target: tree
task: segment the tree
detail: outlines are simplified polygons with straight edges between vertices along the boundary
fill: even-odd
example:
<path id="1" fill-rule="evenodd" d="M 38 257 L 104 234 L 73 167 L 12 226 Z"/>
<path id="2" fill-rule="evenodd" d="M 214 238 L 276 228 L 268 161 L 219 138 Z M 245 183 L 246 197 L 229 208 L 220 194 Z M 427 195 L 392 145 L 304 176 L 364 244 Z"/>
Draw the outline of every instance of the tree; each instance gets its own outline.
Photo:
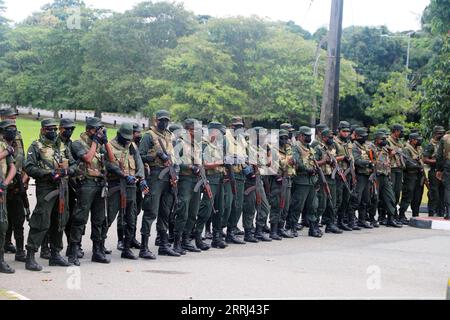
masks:
<path id="1" fill-rule="evenodd" d="M 435 35 L 450 34 L 450 0 L 431 0 L 430 4 L 426 8 L 422 16 L 422 25 L 423 29 Z"/>
<path id="2" fill-rule="evenodd" d="M 406 73 L 393 72 L 386 82 L 381 83 L 377 91 L 374 96 L 372 106 L 366 109 L 366 115 L 372 118 L 375 124 L 381 124 L 379 123 L 390 125 L 397 123 L 402 124 L 407 127 L 411 127 L 417 124 L 412 123 L 413 117 L 419 110 L 419 104 L 420 94 L 412 90 L 409 86 L 409 82 Z"/>

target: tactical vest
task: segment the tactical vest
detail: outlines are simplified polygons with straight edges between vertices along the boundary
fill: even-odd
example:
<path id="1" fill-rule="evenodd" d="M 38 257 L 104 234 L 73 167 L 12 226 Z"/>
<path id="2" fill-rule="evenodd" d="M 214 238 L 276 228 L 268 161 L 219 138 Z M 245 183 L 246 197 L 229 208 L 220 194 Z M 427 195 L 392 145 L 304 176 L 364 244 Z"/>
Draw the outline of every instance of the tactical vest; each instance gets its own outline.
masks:
<path id="1" fill-rule="evenodd" d="M 153 126 L 146 133 L 152 137 L 153 146 L 148 151 L 148 155 L 152 157 L 153 161 L 148 165 L 152 168 L 165 168 L 163 161 L 157 156 L 158 152 L 162 152 L 162 149 L 159 143 L 159 139 L 164 143 L 164 147 L 168 154 L 173 159 L 174 155 L 174 151 L 172 141 L 172 134 L 170 131 L 166 130 L 161 133 L 157 130 L 157 128 Z"/>
<path id="2" fill-rule="evenodd" d="M 226 142 L 226 155 L 231 156 L 236 156 L 241 158 L 244 159 L 247 157 L 247 147 L 248 143 L 246 142 L 244 137 L 241 135 L 236 136 L 238 137 L 234 137 L 228 129 L 227 132 L 225 136 Z M 236 173 L 241 173 L 242 169 L 242 164 L 236 164 L 234 165 L 233 166 L 233 172 Z"/>
<path id="3" fill-rule="evenodd" d="M 192 141 L 188 140 L 186 141 L 180 138 L 177 145 L 182 147 L 182 154 L 179 158 L 181 164 L 188 166 L 189 165 L 202 165 L 201 152 L 201 145 Z M 180 167 L 180 176 L 188 176 L 193 175 L 192 171 L 188 167 Z"/>
<path id="4" fill-rule="evenodd" d="M 322 152 L 322 161 L 326 156 L 328 154 L 333 157 L 336 157 L 336 148 L 332 146 L 333 147 L 330 147 L 326 146 L 323 142 L 319 142 L 319 147 Z M 323 170 L 324 175 L 332 175 L 333 171 L 331 164 L 326 163 L 321 166 L 322 172 Z"/>
<path id="5" fill-rule="evenodd" d="M 349 158 L 353 158 L 352 150 L 354 145 L 350 142 L 345 142 L 337 138 L 336 140 L 335 138 L 336 146 L 337 156 L 345 156 Z M 339 162 L 340 167 L 344 170 L 344 171 L 348 169 L 350 165 L 347 161 L 344 160 Z"/>
<path id="6" fill-rule="evenodd" d="M 450 161 L 450 134 L 446 134 L 442 139 L 443 139 L 443 154 L 444 160 L 449 161 Z"/>
<path id="7" fill-rule="evenodd" d="M 7 175 L 8 168 L 7 163 L 6 156 L 4 159 L 0 160 L 0 179 L 3 181 Z M 6 142 L 2 141 L 0 141 L 0 153 L 7 149 L 8 146 Z"/>
<path id="8" fill-rule="evenodd" d="M 223 154 L 222 146 L 218 146 L 210 142 L 210 141 L 205 140 L 202 142 L 206 145 L 203 151 L 203 157 L 204 161 L 208 163 L 215 162 L 222 160 L 224 155 Z M 218 166 L 214 169 L 210 169 L 206 170 L 207 175 L 223 174 L 227 171 L 226 170 L 224 166 Z"/>
<path id="9" fill-rule="evenodd" d="M 15 138 L 14 147 L 15 151 L 14 153 L 15 165 L 17 169 L 18 170 L 22 170 L 25 159 L 24 147 L 22 138 L 21 133 L 20 131 L 17 131 L 16 140 Z"/>
<path id="10" fill-rule="evenodd" d="M 369 154 L 370 152 L 370 147 L 366 144 L 362 145 L 357 142 L 355 142 L 354 145 L 354 150 L 358 150 L 359 151 L 361 155 L 360 156 L 361 160 L 371 161 Z M 372 173 L 371 169 L 367 168 L 356 167 L 357 173 L 365 175 L 369 175 Z"/>
<path id="11" fill-rule="evenodd" d="M 63 163 L 63 167 L 66 168 L 68 167 L 68 160 L 65 153 L 66 151 L 66 146 L 63 144 L 49 144 L 44 137 L 39 138 L 41 139 L 35 141 L 36 145 L 38 148 L 40 156 L 39 165 L 42 169 L 53 170 L 60 166 L 60 156 Z"/>
<path id="12" fill-rule="evenodd" d="M 405 164 L 401 156 L 397 154 L 390 156 L 391 164 L 391 168 L 393 169 L 398 168 L 402 169 L 405 168 Z M 387 139 L 387 140 L 389 147 L 395 151 L 400 150 L 402 150 L 404 146 L 400 141 L 397 141 L 390 136 Z"/>
<path id="13" fill-rule="evenodd" d="M 290 144 L 286 144 L 283 148 L 282 146 L 278 151 L 279 155 L 279 160 L 280 168 L 279 173 L 280 175 L 284 173 L 286 175 L 290 177 L 295 175 L 296 174 L 295 167 L 289 164 L 288 162 L 293 159 L 292 147 Z"/>
<path id="14" fill-rule="evenodd" d="M 433 147 L 433 152 L 431 156 L 431 159 L 436 159 L 438 149 L 439 145 L 439 141 L 436 141 L 433 137 L 430 141 L 430 145 L 434 146 Z"/>
<path id="15" fill-rule="evenodd" d="M 78 171 L 82 173 L 84 177 L 103 177 L 103 167 L 100 150 L 101 150 L 101 146 L 97 143 L 96 151 L 91 163 L 88 164 L 81 160 L 78 166 Z M 92 140 L 88 136 L 86 133 L 82 133 L 78 141 L 83 145 L 86 150 L 90 150 L 92 144 Z"/>
<path id="16" fill-rule="evenodd" d="M 410 155 L 413 160 L 419 163 L 423 166 L 424 165 L 422 157 L 422 149 L 421 147 L 415 148 L 408 142 L 407 142 L 404 148 L 405 150 L 409 152 Z"/>
<path id="17" fill-rule="evenodd" d="M 385 148 L 377 148 L 377 149 L 376 170 L 378 174 L 387 176 L 390 175 L 391 171 L 391 164 L 389 155 L 389 151 Z"/>
<path id="18" fill-rule="evenodd" d="M 117 137 L 110 142 L 111 147 L 114 157 L 115 162 L 119 167 L 124 175 L 129 176 L 135 176 L 136 172 L 136 162 L 134 156 L 130 151 L 130 148 L 134 148 L 135 152 L 138 152 L 137 147 L 133 142 L 129 147 L 124 147 L 117 142 Z M 118 178 L 109 174 L 108 174 L 108 178 Z"/>
<path id="19" fill-rule="evenodd" d="M 315 158 L 315 154 L 313 149 L 304 144 L 300 142 L 297 142 L 296 145 L 300 150 L 301 151 L 301 155 L 304 166 L 308 169 L 313 169 L 315 166 L 315 161 L 314 163 Z"/>

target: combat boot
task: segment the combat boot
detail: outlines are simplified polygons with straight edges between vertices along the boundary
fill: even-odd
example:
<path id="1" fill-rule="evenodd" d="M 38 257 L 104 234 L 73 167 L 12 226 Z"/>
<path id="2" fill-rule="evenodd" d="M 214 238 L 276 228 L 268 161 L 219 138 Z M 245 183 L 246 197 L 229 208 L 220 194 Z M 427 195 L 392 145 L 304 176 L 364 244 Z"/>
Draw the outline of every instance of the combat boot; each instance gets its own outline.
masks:
<path id="1" fill-rule="evenodd" d="M 161 245 L 160 236 L 158 233 L 155 239 L 155 246 L 160 246 Z"/>
<path id="2" fill-rule="evenodd" d="M 284 227 L 284 223 L 279 223 L 278 226 L 278 235 L 283 238 L 287 238 L 290 239 L 294 238 Z"/>
<path id="3" fill-rule="evenodd" d="M 134 254 L 130 248 L 131 244 L 131 240 L 125 238 L 124 243 L 124 247 L 121 254 L 121 258 L 133 260 L 137 260 L 138 259 Z"/>
<path id="4" fill-rule="evenodd" d="M 211 247 L 216 248 L 222 249 L 226 248 L 226 244 L 225 243 L 222 239 L 221 235 L 221 231 L 213 231 L 213 239 L 211 243 Z"/>
<path id="5" fill-rule="evenodd" d="M 304 225 L 303 222 L 301 223 L 297 223 L 296 222 L 295 227 L 297 231 L 302 231 L 304 228 L 305 226 L 309 227 L 306 225 Z"/>
<path id="6" fill-rule="evenodd" d="M 259 241 L 254 235 L 252 231 L 252 229 L 244 229 L 244 241 L 252 243 L 258 243 Z"/>
<path id="7" fill-rule="evenodd" d="M 205 231 L 205 239 L 211 240 L 212 238 L 213 240 L 213 234 L 212 234 L 210 229 L 208 230 L 207 228 Z"/>
<path id="8" fill-rule="evenodd" d="M 151 260 L 155 260 L 156 259 L 156 255 L 153 254 L 148 248 L 148 243 L 149 237 L 147 236 L 142 235 L 140 252 L 139 253 L 139 257 L 145 259 Z"/>
<path id="9" fill-rule="evenodd" d="M 49 260 L 49 266 L 55 266 L 68 267 L 72 265 L 67 261 L 67 260 L 63 258 L 57 250 L 52 248 L 51 251 L 51 256 Z"/>
<path id="10" fill-rule="evenodd" d="M 129 247 L 136 249 L 140 249 L 141 245 L 134 236 L 133 239 L 131 241 L 131 246 Z"/>
<path id="11" fill-rule="evenodd" d="M 225 241 L 228 243 L 239 244 L 245 244 L 245 241 L 240 240 L 238 237 L 236 237 L 231 229 L 232 228 L 227 228 L 227 233 Z"/>
<path id="12" fill-rule="evenodd" d="M 25 264 L 25 268 L 28 270 L 33 271 L 42 271 L 42 266 L 38 264 L 35 260 L 35 251 L 33 250 L 27 249 L 27 255 Z"/>
<path id="13" fill-rule="evenodd" d="M 40 258 L 47 260 L 49 260 L 51 256 L 50 248 L 47 246 L 42 246 L 40 252 Z"/>
<path id="14" fill-rule="evenodd" d="M 378 222 L 378 220 L 377 222 L 374 218 L 371 222 L 370 220 L 371 225 L 375 228 L 379 228 L 380 226 Z"/>
<path id="15" fill-rule="evenodd" d="M 295 238 L 299 237 L 299 234 L 296 227 L 292 228 L 291 227 L 290 234 L 291 234 L 293 238 Z"/>
<path id="16" fill-rule="evenodd" d="M 181 255 L 186 255 L 186 252 L 183 247 L 182 249 L 181 239 L 181 235 L 179 233 L 175 233 L 174 235 L 174 239 L 173 250 Z"/>
<path id="17" fill-rule="evenodd" d="M 169 221 L 168 228 L 168 233 L 169 231 L 168 239 L 169 243 L 174 243 L 174 236 L 175 238 L 174 233 L 174 223 L 170 222 Z"/>
<path id="18" fill-rule="evenodd" d="M 282 237 L 279 236 L 278 231 L 278 224 L 276 223 L 271 223 L 270 226 L 270 237 L 272 240 L 276 240 L 278 241 L 282 240 Z"/>
<path id="19" fill-rule="evenodd" d="M 182 240 L 181 247 L 185 250 L 191 252 L 201 252 L 201 250 L 200 249 L 195 247 L 195 246 L 191 244 L 189 235 L 187 233 L 183 233 L 182 236 Z"/>
<path id="20" fill-rule="evenodd" d="M 353 229 L 346 224 L 344 222 L 342 219 L 339 219 L 337 225 L 338 228 L 344 231 L 353 231 Z"/>
<path id="21" fill-rule="evenodd" d="M 245 235 L 244 231 L 241 230 L 237 227 L 235 227 L 233 231 L 234 233 L 234 235 L 239 236 L 243 236 Z"/>
<path id="22" fill-rule="evenodd" d="M 325 229 L 325 233 L 341 234 L 344 232 L 338 228 L 334 223 L 330 223 L 328 224 L 327 224 Z"/>
<path id="23" fill-rule="evenodd" d="M 195 235 L 195 244 L 197 248 L 203 251 L 209 250 L 210 248 L 210 246 L 204 242 L 203 243 L 201 232 L 196 232 Z"/>
<path id="24" fill-rule="evenodd" d="M 22 238 L 18 238 L 20 239 L 16 239 L 17 249 L 17 251 L 15 255 L 15 261 L 24 262 L 26 261 L 26 253 L 24 249 L 24 239 Z"/>
<path id="25" fill-rule="evenodd" d="M 180 254 L 171 249 L 168 239 L 168 235 L 167 232 L 160 232 L 160 245 L 158 251 L 158 255 L 180 257 Z"/>
<path id="26" fill-rule="evenodd" d="M 7 241 L 9 242 L 5 243 L 4 250 L 5 253 L 11 253 L 15 254 L 17 250 L 16 249 L 16 248 L 11 241 Z"/>
<path id="27" fill-rule="evenodd" d="M 309 224 L 309 230 L 308 234 L 310 237 L 321 238 L 323 235 L 319 228 L 318 229 L 318 224 L 319 223 L 310 221 Z"/>
<path id="28" fill-rule="evenodd" d="M 270 229 L 267 225 L 266 223 L 263 228 L 263 232 L 266 233 L 270 234 Z"/>
<path id="29" fill-rule="evenodd" d="M 108 255 L 112 254 L 112 250 L 107 249 L 105 246 L 105 240 L 102 240 L 101 243 L 101 250 L 104 255 Z"/>
<path id="30" fill-rule="evenodd" d="M 386 227 L 402 228 L 402 224 L 398 224 L 394 219 L 390 218 L 388 218 L 388 220 L 386 222 Z"/>
<path id="31" fill-rule="evenodd" d="M 91 260 L 93 262 L 101 263 L 105 264 L 109 264 L 110 263 L 110 259 L 108 259 L 102 249 L 103 246 L 102 241 L 93 241 L 93 254 Z"/>
<path id="32" fill-rule="evenodd" d="M 124 236 L 123 231 L 122 229 L 118 229 L 117 232 L 118 235 L 117 250 L 122 251 L 124 248 Z"/>
<path id="33" fill-rule="evenodd" d="M 71 243 L 68 248 L 70 248 L 69 250 L 70 254 L 68 258 L 68 262 L 76 266 L 80 266 L 80 263 L 78 255 L 78 244 L 76 243 Z"/>
<path id="34" fill-rule="evenodd" d="M 263 227 L 257 225 L 256 228 L 255 234 L 255 238 L 260 241 L 266 242 L 270 242 L 273 240 L 270 237 L 266 236 L 264 232 L 263 231 Z"/>
<path id="35" fill-rule="evenodd" d="M 358 226 L 366 229 L 373 229 L 373 227 L 369 222 L 365 221 L 359 221 L 358 224 Z"/>
<path id="36" fill-rule="evenodd" d="M 405 211 L 401 211 L 399 215 L 399 222 L 403 224 L 404 225 L 409 225 L 409 221 L 406 216 L 405 213 Z"/>
<path id="37" fill-rule="evenodd" d="M 0 251 L 0 273 L 11 274 L 15 273 L 15 270 L 8 265 L 4 260 L 4 252 L 2 251 Z"/>

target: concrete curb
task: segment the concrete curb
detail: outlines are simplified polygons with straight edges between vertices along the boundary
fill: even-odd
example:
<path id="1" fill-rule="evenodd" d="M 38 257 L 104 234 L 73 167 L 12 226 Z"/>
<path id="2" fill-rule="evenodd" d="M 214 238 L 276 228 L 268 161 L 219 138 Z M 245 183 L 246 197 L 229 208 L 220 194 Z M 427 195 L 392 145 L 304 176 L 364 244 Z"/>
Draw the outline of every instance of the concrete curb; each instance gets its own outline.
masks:
<path id="1" fill-rule="evenodd" d="M 434 217 L 414 217 L 410 219 L 409 226 L 419 228 L 425 229 L 442 230 L 446 230 L 450 231 L 450 220 L 446 220 L 442 218 Z"/>

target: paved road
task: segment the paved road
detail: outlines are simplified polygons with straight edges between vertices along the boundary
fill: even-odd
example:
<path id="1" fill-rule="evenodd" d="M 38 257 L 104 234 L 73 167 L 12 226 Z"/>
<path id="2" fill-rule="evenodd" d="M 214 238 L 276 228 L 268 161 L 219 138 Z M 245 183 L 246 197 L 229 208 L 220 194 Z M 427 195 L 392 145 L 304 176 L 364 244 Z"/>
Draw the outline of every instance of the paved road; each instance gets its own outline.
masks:
<path id="1" fill-rule="evenodd" d="M 45 267 L 44 272 L 34 273 L 25 270 L 23 264 L 16 262 L 10 263 L 16 270 L 16 275 L 0 275 L 0 299 L 12 298 L 5 291 L 11 290 L 31 299 L 262 299 L 371 298 L 444 299 L 450 274 L 450 232 L 406 227 L 400 230 L 384 228 L 346 233 L 342 235 L 327 235 L 320 240 L 307 237 L 302 230 L 302 236 L 296 239 L 260 244 L 233 245 L 224 250 L 214 249 L 197 254 L 192 253 L 180 258 L 160 257 L 155 261 L 128 261 L 121 259 L 118 250 L 113 250 L 112 263 L 107 266 L 90 262 L 91 246 L 87 236 L 83 243 L 87 258 L 81 260 L 81 268 L 66 268 L 49 267 L 46 261 L 38 259 Z M 106 244 L 109 248 L 115 248 L 117 239 L 114 231 Z M 7 262 L 13 260 L 13 255 L 6 255 Z"/>

